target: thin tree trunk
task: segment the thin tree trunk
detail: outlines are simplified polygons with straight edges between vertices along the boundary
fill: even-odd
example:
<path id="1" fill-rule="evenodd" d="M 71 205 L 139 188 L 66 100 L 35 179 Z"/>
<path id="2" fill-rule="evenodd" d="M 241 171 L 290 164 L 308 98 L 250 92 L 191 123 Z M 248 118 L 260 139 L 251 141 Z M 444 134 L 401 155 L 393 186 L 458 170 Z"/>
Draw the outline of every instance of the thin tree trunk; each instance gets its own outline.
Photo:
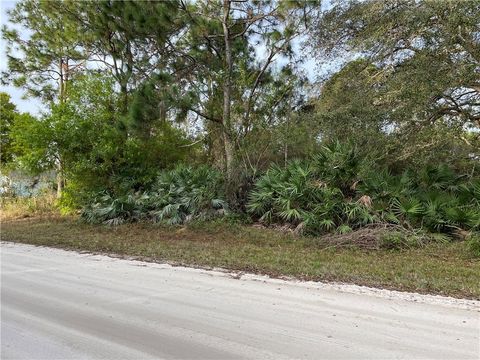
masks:
<path id="1" fill-rule="evenodd" d="M 224 147 L 225 161 L 225 166 L 227 177 L 228 182 L 232 181 L 233 173 L 234 152 L 235 152 L 234 144 L 229 135 L 224 131 L 223 134 Z"/>
<path id="2" fill-rule="evenodd" d="M 59 103 L 63 103 L 64 101 L 65 90 L 64 87 L 64 66 L 63 59 L 60 59 L 59 66 L 59 74 L 60 72 L 59 81 Z"/>
<path id="3" fill-rule="evenodd" d="M 57 167 L 56 179 L 57 183 L 57 198 L 60 198 L 62 194 L 63 190 L 63 186 L 64 182 L 62 174 L 61 162 L 58 162 Z"/>
<path id="4" fill-rule="evenodd" d="M 62 104 L 65 102 L 66 88 L 66 78 L 68 70 L 66 67 L 64 62 L 62 58 L 60 58 L 59 67 L 59 71 L 60 75 L 59 80 L 59 103 Z M 62 173 L 61 160 L 58 160 L 56 172 L 57 188 L 57 198 L 61 197 L 63 190 L 63 178 Z M 57 155 L 60 156 L 60 154 Z"/>
<path id="5" fill-rule="evenodd" d="M 288 143 L 290 123 L 290 114 L 288 114 L 286 120 L 286 126 L 287 130 L 286 132 L 286 136 L 284 136 L 284 140 L 285 144 L 284 149 L 284 166 L 287 167 L 288 159 Z"/>
<path id="6" fill-rule="evenodd" d="M 121 84 L 120 88 L 121 98 L 122 96 L 121 105 L 121 109 L 123 114 L 126 114 L 128 111 L 128 92 L 127 85 L 125 84 Z"/>
<path id="7" fill-rule="evenodd" d="M 234 146 L 231 136 L 231 85 L 232 63 L 231 41 L 228 23 L 230 8 L 230 0 L 224 0 L 223 5 L 223 19 L 222 23 L 223 27 L 225 48 L 225 70 L 226 70 L 223 89 L 223 134 L 225 157 L 225 167 L 227 182 L 231 181 L 233 174 Z"/>
<path id="8" fill-rule="evenodd" d="M 167 114 L 167 110 L 166 105 L 164 100 L 161 100 L 159 104 L 159 117 L 161 122 L 164 123 L 166 122 Z"/>

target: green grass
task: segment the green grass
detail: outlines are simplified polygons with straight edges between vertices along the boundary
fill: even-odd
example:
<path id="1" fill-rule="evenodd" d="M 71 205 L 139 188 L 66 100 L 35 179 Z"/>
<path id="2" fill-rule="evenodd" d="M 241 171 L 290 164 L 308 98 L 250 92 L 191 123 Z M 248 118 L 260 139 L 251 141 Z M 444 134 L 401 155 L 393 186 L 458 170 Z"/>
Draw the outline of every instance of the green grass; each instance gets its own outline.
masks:
<path id="1" fill-rule="evenodd" d="M 150 224 L 126 224 L 114 228 L 81 223 L 74 218 L 62 217 L 52 217 L 3 221 L 1 230 L 2 240 L 93 252 L 131 256 L 145 260 L 205 267 L 221 267 L 234 270 L 266 274 L 273 276 L 289 276 L 311 280 L 335 281 L 393 289 L 480 299 L 480 260 L 469 257 L 465 242 L 454 242 L 446 244 L 432 243 L 420 248 L 397 250 L 371 250 L 331 247 L 325 239 L 290 236 L 276 231 L 220 222 L 179 227 L 157 226 Z"/>

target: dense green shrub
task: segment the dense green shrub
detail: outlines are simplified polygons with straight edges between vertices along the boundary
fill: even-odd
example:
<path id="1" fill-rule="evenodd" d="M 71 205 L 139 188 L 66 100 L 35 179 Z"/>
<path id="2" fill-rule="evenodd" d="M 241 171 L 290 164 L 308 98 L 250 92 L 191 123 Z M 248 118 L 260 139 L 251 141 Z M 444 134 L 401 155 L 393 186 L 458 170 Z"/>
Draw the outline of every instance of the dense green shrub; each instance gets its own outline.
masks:
<path id="1" fill-rule="evenodd" d="M 457 173 L 449 167 L 443 165 L 435 167 L 431 166 L 415 171 L 407 169 L 398 175 L 394 175 L 386 168 L 371 166 L 369 162 L 361 158 L 353 146 L 336 143 L 325 147 L 308 162 L 292 161 L 284 167 L 272 166 L 256 183 L 250 194 L 247 210 L 262 222 L 287 224 L 307 233 L 316 234 L 335 231 L 339 233 L 345 233 L 371 223 L 394 223 L 408 229 L 423 229 L 438 233 L 453 233 L 458 230 L 477 230 L 480 225 L 480 181 Z"/>
<path id="2" fill-rule="evenodd" d="M 312 163 L 315 169 L 316 175 L 331 186 L 339 188 L 344 195 L 351 195 L 354 190 L 356 181 L 358 181 L 365 170 L 369 168 L 368 161 L 360 155 L 357 147 L 347 143 L 335 142 L 324 146 L 313 156 Z"/>
<path id="3" fill-rule="evenodd" d="M 247 207 L 248 211 L 259 216 L 260 220 L 268 223 L 272 222 L 283 221 L 297 224 L 305 220 L 305 216 L 313 210 L 313 205 L 321 200 L 323 191 L 321 186 L 312 182 L 312 170 L 309 166 L 297 161 L 292 161 L 284 168 L 274 165 L 256 182 L 254 190 L 251 191 Z"/>
<path id="4" fill-rule="evenodd" d="M 412 230 L 418 229 L 435 233 L 454 234 L 461 230 L 476 231 L 480 228 L 480 180 L 456 173 L 452 168 L 445 166 L 431 166 L 416 170 L 406 169 L 397 175 L 385 167 L 372 165 L 358 154 L 354 146 L 337 143 L 324 147 L 308 161 L 292 161 L 283 166 L 274 165 L 256 181 L 248 196 L 247 212 L 260 221 L 269 224 L 273 223 L 287 225 L 296 232 L 316 235 L 331 232 L 345 234 L 370 224 L 394 224 L 400 228 Z M 172 170 L 161 172 L 149 187 L 140 191 L 134 187 L 117 195 L 103 192 L 83 210 L 83 218 L 89 222 L 111 224 L 144 220 L 174 224 L 209 219 L 226 214 L 227 205 L 221 173 L 206 166 L 195 167 L 179 166 Z M 386 247 L 396 248 L 404 245 L 405 238 L 386 239 Z"/>
<path id="5" fill-rule="evenodd" d="M 227 204 L 224 199 L 222 182 L 220 173 L 206 166 L 194 168 L 181 165 L 172 170 L 160 173 L 155 183 L 148 191 L 138 192 L 131 191 L 126 194 L 115 196 L 103 193 L 95 199 L 92 204 L 84 208 L 82 215 L 87 222 L 94 223 L 102 223 L 111 225 L 142 220 L 147 220 L 172 224 L 178 224 L 197 219 L 207 219 L 222 215 L 227 211 Z"/>
<path id="6" fill-rule="evenodd" d="M 109 225 L 118 225 L 127 222 L 137 221 L 146 217 L 147 213 L 147 209 L 145 205 L 145 201 L 149 195 L 138 193 L 131 193 L 115 197 L 109 194 L 104 194 L 97 197 L 92 204 L 84 208 L 82 212 L 82 216 L 88 223 L 101 223 Z"/>
<path id="7" fill-rule="evenodd" d="M 423 228 L 436 232 L 452 232 L 456 229 L 478 229 L 480 224 L 480 181 L 455 174 L 452 169 L 442 165 L 437 167 L 428 167 L 421 169 L 416 173 L 410 170 L 404 171 L 401 175 L 395 176 L 386 171 L 370 174 L 359 186 L 359 193 L 371 197 L 373 208 L 379 215 L 382 220 L 399 224 L 406 227 Z"/>
<path id="8" fill-rule="evenodd" d="M 150 198 L 149 205 L 151 211 L 151 215 L 154 221 L 165 222 L 172 224 L 176 224 L 186 222 L 195 219 L 205 219 L 224 214 L 227 209 L 227 204 L 223 195 L 222 176 L 218 171 L 206 166 L 202 166 L 194 168 L 181 165 L 171 171 L 161 173 L 152 189 L 149 193 Z"/>
<path id="9" fill-rule="evenodd" d="M 324 153 L 315 158 L 310 164 L 297 161 L 290 162 L 286 167 L 272 166 L 257 182 L 254 189 L 250 194 L 247 210 L 265 223 L 279 222 L 289 224 L 304 232 L 314 234 L 331 231 L 336 229 L 340 232 L 347 232 L 356 227 L 373 222 L 375 218 L 369 211 L 366 205 L 361 202 L 346 198 L 340 188 L 351 187 L 355 181 L 353 174 L 348 168 L 351 160 L 334 153 L 345 149 L 324 148 Z M 335 162 L 335 169 L 331 169 L 328 165 L 328 158 Z"/>

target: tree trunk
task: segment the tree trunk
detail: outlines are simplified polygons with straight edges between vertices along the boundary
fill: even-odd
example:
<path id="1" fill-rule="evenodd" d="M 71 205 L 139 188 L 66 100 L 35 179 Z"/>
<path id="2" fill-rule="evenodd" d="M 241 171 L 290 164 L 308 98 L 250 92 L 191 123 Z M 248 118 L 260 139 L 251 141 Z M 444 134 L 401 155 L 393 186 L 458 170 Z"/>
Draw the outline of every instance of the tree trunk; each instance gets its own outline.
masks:
<path id="1" fill-rule="evenodd" d="M 62 174 L 62 169 L 61 164 L 62 163 L 58 162 L 57 167 L 56 179 L 57 183 L 57 198 L 60 198 L 62 194 L 63 190 L 63 186 L 64 182 Z"/>
<path id="2" fill-rule="evenodd" d="M 60 75 L 59 80 L 59 103 L 62 104 L 66 101 L 66 81 L 68 70 L 67 63 L 64 62 L 62 58 L 60 58 L 59 67 L 59 71 Z M 63 181 L 61 161 L 58 160 L 56 172 L 57 190 L 57 198 L 61 197 L 63 190 L 63 185 L 64 181 Z"/>
<path id="3" fill-rule="evenodd" d="M 232 180 L 233 176 L 233 169 L 234 155 L 235 149 L 234 144 L 229 135 L 224 130 L 223 135 L 224 146 L 225 162 L 225 169 L 227 177 L 227 181 L 229 182 Z"/>
<path id="4" fill-rule="evenodd" d="M 225 157 L 225 167 L 227 182 L 231 181 L 233 176 L 234 144 L 232 140 L 231 127 L 231 85 L 232 63 L 231 41 L 228 23 L 230 8 L 230 0 L 223 0 L 223 19 L 222 23 L 223 27 L 225 48 L 225 76 L 223 90 L 223 134 Z"/>
<path id="5" fill-rule="evenodd" d="M 120 87 L 121 99 L 121 108 L 122 114 L 126 114 L 128 111 L 128 89 L 126 84 L 124 83 L 122 83 Z"/>
<path id="6" fill-rule="evenodd" d="M 64 64 L 63 59 L 60 59 L 59 66 L 59 74 L 60 72 L 59 81 L 59 95 L 58 93 L 59 98 L 59 102 L 60 104 L 64 102 L 65 91 L 64 74 Z"/>
<path id="7" fill-rule="evenodd" d="M 164 100 L 161 100 L 159 104 L 159 117 L 161 122 L 164 123 L 166 122 L 167 116 L 167 110 L 166 105 Z"/>

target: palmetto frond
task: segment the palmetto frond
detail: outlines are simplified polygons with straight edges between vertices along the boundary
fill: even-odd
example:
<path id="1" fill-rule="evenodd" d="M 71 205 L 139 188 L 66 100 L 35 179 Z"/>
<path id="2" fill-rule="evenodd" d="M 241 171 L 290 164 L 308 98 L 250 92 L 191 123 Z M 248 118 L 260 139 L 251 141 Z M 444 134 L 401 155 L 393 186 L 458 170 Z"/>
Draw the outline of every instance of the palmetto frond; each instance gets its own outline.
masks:
<path id="1" fill-rule="evenodd" d="M 224 213 L 228 208 L 227 203 L 223 197 L 222 190 L 221 174 L 214 170 L 205 166 L 197 168 L 180 166 L 172 170 L 161 173 L 152 189 L 148 192 L 138 193 L 132 192 L 116 197 L 102 193 L 92 205 L 84 209 L 83 216 L 86 221 L 91 222 L 104 223 L 110 225 L 117 225 L 121 223 L 135 221 L 145 218 L 149 218 L 156 222 L 163 222 L 171 224 L 178 224 L 192 219 L 212 217 L 220 214 L 219 209 Z"/>

